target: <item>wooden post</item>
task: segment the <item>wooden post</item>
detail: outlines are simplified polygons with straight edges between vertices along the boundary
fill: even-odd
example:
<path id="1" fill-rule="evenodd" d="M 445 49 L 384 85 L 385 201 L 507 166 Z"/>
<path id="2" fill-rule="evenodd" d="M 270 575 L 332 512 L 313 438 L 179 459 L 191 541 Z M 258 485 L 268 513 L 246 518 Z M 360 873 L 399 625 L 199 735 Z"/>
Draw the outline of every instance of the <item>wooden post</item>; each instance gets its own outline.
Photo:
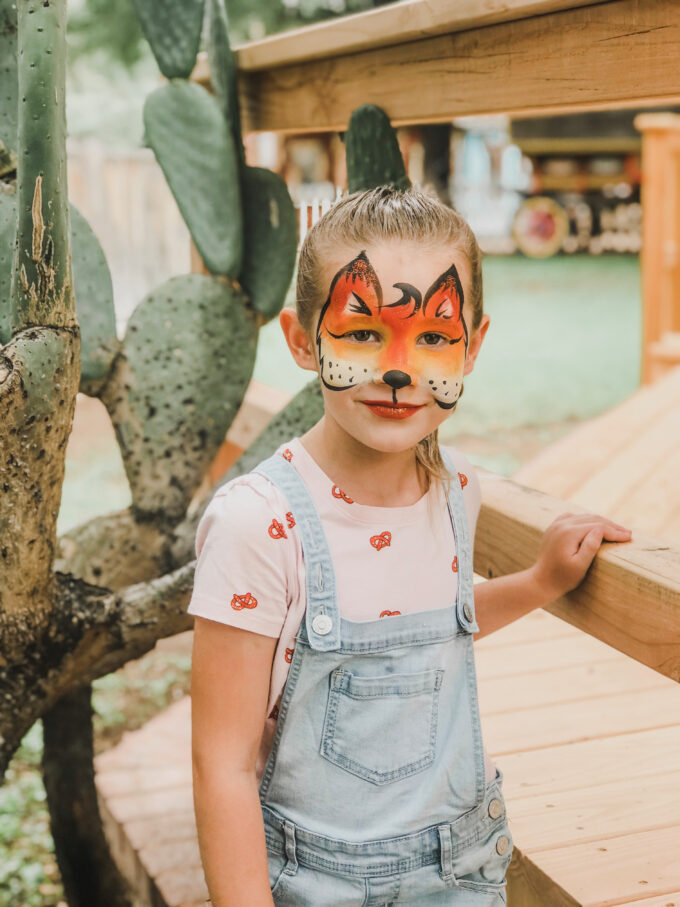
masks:
<path id="1" fill-rule="evenodd" d="M 680 115 L 668 113 L 650 113 L 637 116 L 634 124 L 643 133 L 642 167 L 643 238 L 641 258 L 643 307 L 641 380 L 644 384 L 654 381 L 672 367 L 680 363 Z"/>

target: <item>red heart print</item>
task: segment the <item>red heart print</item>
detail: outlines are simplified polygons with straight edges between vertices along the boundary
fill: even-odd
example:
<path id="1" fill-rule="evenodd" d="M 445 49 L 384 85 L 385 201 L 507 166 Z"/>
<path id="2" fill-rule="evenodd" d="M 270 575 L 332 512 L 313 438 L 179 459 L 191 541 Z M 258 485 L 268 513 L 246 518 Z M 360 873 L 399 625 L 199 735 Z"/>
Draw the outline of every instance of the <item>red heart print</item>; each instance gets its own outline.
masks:
<path id="1" fill-rule="evenodd" d="M 231 607 L 235 610 L 242 610 L 243 608 L 250 609 L 254 609 L 258 603 L 257 599 L 250 593 L 246 593 L 245 595 L 240 595 L 234 594 L 231 603 Z"/>
<path id="2" fill-rule="evenodd" d="M 452 562 L 452 571 L 454 572 L 458 572 L 458 560 L 457 556 L 455 556 Z"/>
<path id="3" fill-rule="evenodd" d="M 288 528 L 293 528 L 296 524 L 295 520 L 293 516 L 292 512 L 287 512 L 286 515 L 287 524 Z"/>
<path id="4" fill-rule="evenodd" d="M 287 538 L 287 535 L 283 526 L 282 523 L 275 519 L 273 519 L 268 529 L 268 534 L 272 539 L 276 539 Z"/>
<path id="5" fill-rule="evenodd" d="M 370 544 L 378 551 L 391 545 L 391 534 L 389 531 L 385 531 L 380 534 L 370 538 Z"/>
<path id="6" fill-rule="evenodd" d="M 332 495 L 336 498 L 341 499 L 347 503 L 351 504 L 355 502 L 348 496 L 335 484 L 332 488 Z"/>
<path id="7" fill-rule="evenodd" d="M 294 648 L 286 648 L 285 653 L 285 659 L 287 663 L 291 663 L 294 651 Z"/>
<path id="8" fill-rule="evenodd" d="M 468 480 L 466 475 L 462 473 L 458 472 L 458 475 L 461 486 L 461 488 L 463 488 L 468 484 Z"/>
<path id="9" fill-rule="evenodd" d="M 380 613 L 379 617 L 381 618 L 387 616 L 391 616 L 400 615 L 401 613 L 399 610 L 395 611 L 385 610 Z"/>
<path id="10" fill-rule="evenodd" d="M 282 452 L 282 456 L 289 462 L 292 460 L 293 456 L 292 451 L 291 453 L 290 449 L 287 449 Z"/>

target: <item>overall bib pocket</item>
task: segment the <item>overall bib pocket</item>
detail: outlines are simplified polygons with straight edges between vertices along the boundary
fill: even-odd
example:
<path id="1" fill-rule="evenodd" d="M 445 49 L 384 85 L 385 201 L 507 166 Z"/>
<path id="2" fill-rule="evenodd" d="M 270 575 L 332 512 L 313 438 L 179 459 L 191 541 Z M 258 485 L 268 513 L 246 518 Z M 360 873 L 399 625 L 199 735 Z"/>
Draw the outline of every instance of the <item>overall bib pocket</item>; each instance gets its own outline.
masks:
<path id="1" fill-rule="evenodd" d="M 375 784 L 384 784 L 394 782 L 424 770 L 434 762 L 437 732 L 439 694 L 444 670 L 435 669 L 409 674 L 389 674 L 377 677 L 364 677 L 340 668 L 331 673 L 329 691 L 320 750 L 322 756 L 346 771 Z"/>

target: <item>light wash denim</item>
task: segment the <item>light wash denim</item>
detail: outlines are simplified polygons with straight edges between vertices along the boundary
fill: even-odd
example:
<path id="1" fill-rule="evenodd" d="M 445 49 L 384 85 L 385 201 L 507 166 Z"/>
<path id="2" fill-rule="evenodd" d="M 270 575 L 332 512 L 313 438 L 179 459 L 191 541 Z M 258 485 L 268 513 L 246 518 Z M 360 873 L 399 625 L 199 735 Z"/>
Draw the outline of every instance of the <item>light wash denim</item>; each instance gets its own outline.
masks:
<path id="1" fill-rule="evenodd" d="M 457 546 L 459 591 L 453 605 L 362 622 L 349 621 L 339 615 L 333 565 L 322 524 L 305 485 L 294 468 L 278 454 L 257 466 L 286 496 L 301 538 L 305 563 L 307 607 L 298 635 L 281 703 L 275 739 L 261 780 L 260 793 L 268 851 L 270 883 L 275 904 L 287 907 L 384 907 L 388 905 L 478 907 L 501 907 L 506 903 L 505 876 L 513 848 L 505 810 L 500 769 L 492 782 L 486 783 L 472 637 L 479 630 L 474 613 L 472 554 L 462 490 L 452 463 L 446 462 L 453 477 L 448 504 Z M 428 570 L 428 551 L 422 551 L 422 570 Z"/>

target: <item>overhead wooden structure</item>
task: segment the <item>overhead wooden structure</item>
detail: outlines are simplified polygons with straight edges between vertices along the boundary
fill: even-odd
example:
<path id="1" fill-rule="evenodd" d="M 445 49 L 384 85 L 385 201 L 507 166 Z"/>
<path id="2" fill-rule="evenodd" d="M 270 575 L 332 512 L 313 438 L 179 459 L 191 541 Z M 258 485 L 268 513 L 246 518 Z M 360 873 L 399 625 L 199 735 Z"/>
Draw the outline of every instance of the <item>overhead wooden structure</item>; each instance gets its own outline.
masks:
<path id="1" fill-rule="evenodd" d="M 344 129 L 354 108 L 369 101 L 384 108 L 394 125 L 447 121 L 457 116 L 497 113 L 532 114 L 680 102 L 680 18 L 675 0 L 612 0 L 608 2 L 543 0 L 466 0 L 455 2 L 412 1 L 272 37 L 237 49 L 244 131 L 314 132 Z M 194 76 L 197 80 L 209 81 L 206 60 L 199 60 Z"/>

